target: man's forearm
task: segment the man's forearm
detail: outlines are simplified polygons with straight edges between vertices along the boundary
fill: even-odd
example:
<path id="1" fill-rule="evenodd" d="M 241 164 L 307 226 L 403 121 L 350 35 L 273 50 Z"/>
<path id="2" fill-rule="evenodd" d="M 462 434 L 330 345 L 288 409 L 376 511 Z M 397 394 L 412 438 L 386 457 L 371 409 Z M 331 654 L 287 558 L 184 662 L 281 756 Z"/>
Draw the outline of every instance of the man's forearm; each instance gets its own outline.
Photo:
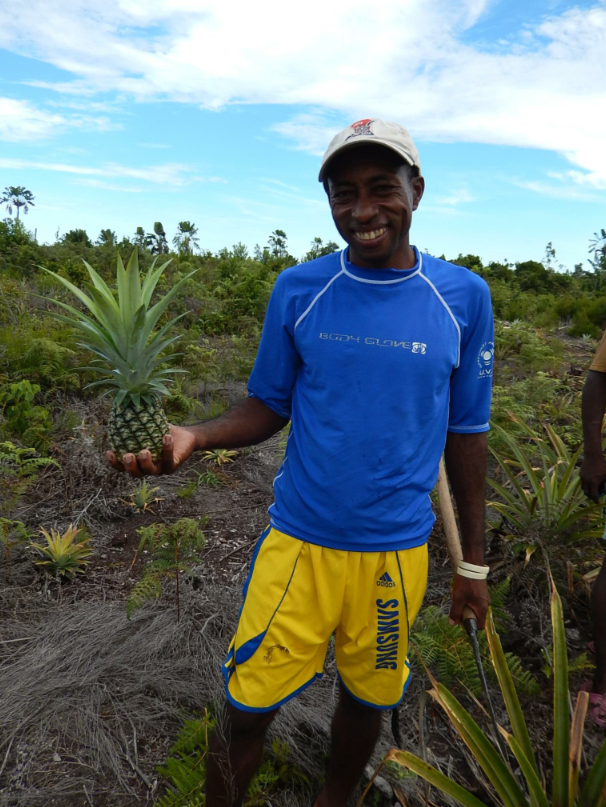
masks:
<path id="1" fill-rule="evenodd" d="M 187 427 L 188 431 L 192 432 L 196 438 L 198 450 L 207 450 L 217 448 L 239 448 L 260 443 L 268 439 L 282 429 L 288 422 L 256 398 L 246 398 L 217 418 L 198 425 Z"/>
<path id="2" fill-rule="evenodd" d="M 606 373 L 590 370 L 584 386 L 582 400 L 582 417 L 584 444 L 584 453 L 586 457 L 593 459 L 602 457 L 602 427 L 606 403 Z"/>
<path id="3" fill-rule="evenodd" d="M 480 565 L 484 565 L 485 543 L 485 483 L 487 460 L 487 434 L 459 434 L 448 432 L 445 450 L 445 463 L 451 487 L 457 507 L 461 534 L 463 557 L 467 562 Z"/>

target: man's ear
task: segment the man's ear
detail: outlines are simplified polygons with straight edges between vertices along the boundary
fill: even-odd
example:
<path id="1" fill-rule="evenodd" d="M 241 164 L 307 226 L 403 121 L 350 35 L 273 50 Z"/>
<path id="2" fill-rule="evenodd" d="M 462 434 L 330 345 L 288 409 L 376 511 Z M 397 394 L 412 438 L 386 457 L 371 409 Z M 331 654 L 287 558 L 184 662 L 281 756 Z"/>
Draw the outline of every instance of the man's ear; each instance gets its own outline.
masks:
<path id="1" fill-rule="evenodd" d="M 411 178 L 411 185 L 413 193 L 413 210 L 417 209 L 422 198 L 424 193 L 425 187 L 425 181 L 423 176 L 419 176 Z"/>

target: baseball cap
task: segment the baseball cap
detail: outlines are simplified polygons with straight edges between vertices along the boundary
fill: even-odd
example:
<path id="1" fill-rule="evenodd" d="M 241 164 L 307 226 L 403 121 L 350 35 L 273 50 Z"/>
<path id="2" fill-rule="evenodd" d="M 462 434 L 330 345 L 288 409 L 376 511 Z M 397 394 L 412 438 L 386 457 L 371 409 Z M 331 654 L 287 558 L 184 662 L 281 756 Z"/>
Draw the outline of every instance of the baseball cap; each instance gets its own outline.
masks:
<path id="1" fill-rule="evenodd" d="M 336 135 L 331 141 L 324 155 L 318 178 L 320 182 L 325 182 L 328 164 L 337 154 L 354 147 L 368 143 L 373 143 L 384 146 L 395 152 L 410 165 L 421 168 L 417 149 L 408 131 L 397 123 L 387 122 L 377 119 L 363 119 L 354 123 Z"/>

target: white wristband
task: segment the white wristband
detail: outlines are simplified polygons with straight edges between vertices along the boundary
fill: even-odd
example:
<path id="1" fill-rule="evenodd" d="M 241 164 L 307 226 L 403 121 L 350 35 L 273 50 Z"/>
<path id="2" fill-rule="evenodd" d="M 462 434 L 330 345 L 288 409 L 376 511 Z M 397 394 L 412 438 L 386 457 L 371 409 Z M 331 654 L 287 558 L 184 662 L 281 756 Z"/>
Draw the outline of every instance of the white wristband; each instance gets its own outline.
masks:
<path id="1" fill-rule="evenodd" d="M 457 573 L 458 575 L 472 579 L 483 580 L 487 578 L 489 571 L 489 565 L 481 566 L 473 564 L 460 560 L 457 564 Z"/>
<path id="2" fill-rule="evenodd" d="M 489 565 L 478 565 L 467 562 L 461 559 L 457 561 L 457 566 L 461 568 L 465 569 L 469 571 L 480 572 L 488 574 L 489 570 Z"/>
<path id="3" fill-rule="evenodd" d="M 487 573 L 482 573 L 470 572 L 470 571 L 458 568 L 456 573 L 460 576 L 472 579 L 481 580 L 485 580 L 487 577 Z"/>

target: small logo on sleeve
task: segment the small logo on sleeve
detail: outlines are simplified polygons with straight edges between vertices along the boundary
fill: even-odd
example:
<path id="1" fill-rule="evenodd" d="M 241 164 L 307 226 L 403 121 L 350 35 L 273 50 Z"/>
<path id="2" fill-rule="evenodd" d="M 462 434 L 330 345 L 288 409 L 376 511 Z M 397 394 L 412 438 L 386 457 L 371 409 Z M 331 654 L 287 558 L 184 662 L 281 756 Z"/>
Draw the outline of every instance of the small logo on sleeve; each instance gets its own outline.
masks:
<path id="1" fill-rule="evenodd" d="M 481 348 L 478 355 L 477 361 L 480 368 L 479 378 L 492 377 L 494 353 L 494 343 L 490 341 L 484 343 Z"/>

